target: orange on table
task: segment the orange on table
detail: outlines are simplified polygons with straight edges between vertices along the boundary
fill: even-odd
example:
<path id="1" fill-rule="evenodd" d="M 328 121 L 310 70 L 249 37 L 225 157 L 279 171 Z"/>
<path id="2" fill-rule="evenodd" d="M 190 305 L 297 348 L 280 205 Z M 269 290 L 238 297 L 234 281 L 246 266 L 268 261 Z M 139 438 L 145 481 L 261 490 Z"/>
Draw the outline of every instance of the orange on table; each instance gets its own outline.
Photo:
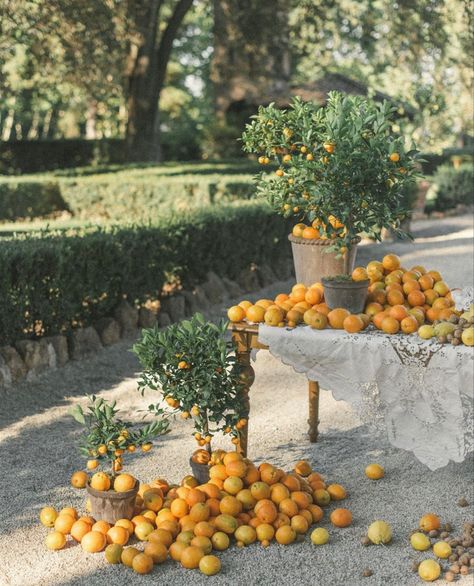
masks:
<path id="1" fill-rule="evenodd" d="M 449 320 L 449 319 L 454 312 L 453 308 L 449 307 L 450 308 L 445 308 L 440 310 L 439 313 L 439 319 L 442 320 Z"/>
<path id="2" fill-rule="evenodd" d="M 401 264 L 400 259 L 397 255 L 393 254 L 388 254 L 383 257 L 382 262 L 383 267 L 386 271 L 390 272 L 396 270 L 400 267 Z"/>
<path id="3" fill-rule="evenodd" d="M 413 290 L 408 294 L 407 299 L 409 305 L 413 307 L 418 306 L 422 306 L 425 302 L 426 298 L 424 293 L 421 291 L 417 290 Z"/>
<path id="4" fill-rule="evenodd" d="M 417 321 L 419 325 L 420 326 L 424 324 L 425 320 L 425 312 L 424 308 L 417 306 L 415 307 L 414 307 L 409 310 L 409 314 L 413 316 Z"/>
<path id="5" fill-rule="evenodd" d="M 397 321 L 401 321 L 409 315 L 407 310 L 405 306 L 403 305 L 394 305 L 388 310 L 389 316 L 396 319 Z"/>
<path id="6" fill-rule="evenodd" d="M 274 301 L 276 305 L 277 304 L 281 303 L 289 299 L 289 297 L 287 294 L 281 293 L 276 296 Z"/>
<path id="7" fill-rule="evenodd" d="M 405 299 L 403 293 L 397 290 L 391 290 L 387 295 L 387 303 L 392 306 L 397 305 L 401 305 L 404 303 Z"/>
<path id="8" fill-rule="evenodd" d="M 369 302 L 376 302 L 374 303 L 384 304 L 386 301 L 386 293 L 384 290 L 378 289 L 370 293 L 368 297 Z"/>
<path id="9" fill-rule="evenodd" d="M 293 288 L 290 294 L 290 299 L 292 299 L 296 303 L 305 301 L 306 289 L 307 288 L 303 285 L 299 285 L 299 286 L 295 288 L 296 287 Z"/>
<path id="10" fill-rule="evenodd" d="M 250 301 L 246 300 L 244 300 L 240 302 L 239 301 L 238 306 L 244 309 L 245 312 L 249 307 L 250 307 L 253 305 Z"/>
<path id="11" fill-rule="evenodd" d="M 403 285 L 403 291 L 405 295 L 407 295 L 411 292 L 416 290 L 420 290 L 421 288 L 417 280 L 410 280 L 406 281 Z"/>
<path id="12" fill-rule="evenodd" d="M 335 308 L 329 312 L 327 316 L 330 326 L 335 329 L 343 329 L 343 325 L 345 318 L 349 316 L 350 314 L 346 309 L 342 308 Z"/>
<path id="13" fill-rule="evenodd" d="M 320 313 L 324 314 L 326 316 L 329 314 L 330 310 L 326 303 L 325 302 L 318 304 L 312 308 L 315 309 Z"/>
<path id="14" fill-rule="evenodd" d="M 440 310 L 437 310 L 431 307 L 426 311 L 426 319 L 427 317 L 428 321 L 433 322 L 439 319 L 439 316 Z"/>
<path id="15" fill-rule="evenodd" d="M 440 298 L 435 299 L 432 305 L 433 310 L 434 309 L 439 310 L 445 309 L 451 307 L 451 301 L 444 297 L 438 297 Z"/>
<path id="16" fill-rule="evenodd" d="M 388 317 L 388 312 L 386 311 L 382 311 L 372 316 L 372 322 L 377 329 L 381 330 L 382 328 L 382 323 L 384 319 Z"/>
<path id="17" fill-rule="evenodd" d="M 425 299 L 427 304 L 431 306 L 434 302 L 436 299 L 440 297 L 438 293 L 434 290 L 433 289 L 429 289 L 424 291 Z"/>
<path id="18" fill-rule="evenodd" d="M 380 290 L 384 291 L 386 284 L 382 281 L 374 281 L 376 282 L 371 282 L 368 287 L 369 294 L 370 293 Z"/>
<path id="19" fill-rule="evenodd" d="M 394 334 L 398 332 L 400 328 L 400 325 L 398 320 L 392 317 L 388 316 L 386 317 L 385 317 L 381 323 L 381 328 L 383 332 L 390 334 Z"/>
<path id="20" fill-rule="evenodd" d="M 383 311 L 383 306 L 379 303 L 375 302 L 371 302 L 366 305 L 366 306 L 364 310 L 364 313 L 371 317 Z"/>
<path id="21" fill-rule="evenodd" d="M 250 322 L 259 323 L 263 321 L 264 319 L 265 311 L 263 307 L 256 305 L 251 305 L 246 311 L 246 317 Z"/>
<path id="22" fill-rule="evenodd" d="M 364 323 L 362 319 L 357 315 L 349 315 L 344 319 L 343 323 L 343 327 L 346 332 L 351 333 L 356 333 L 364 329 Z"/>
<path id="23" fill-rule="evenodd" d="M 273 301 L 269 299 L 260 299 L 255 302 L 255 305 L 262 307 L 266 310 L 267 309 L 273 304 Z"/>
<path id="24" fill-rule="evenodd" d="M 431 270 L 426 273 L 426 274 L 430 276 L 434 281 L 435 283 L 442 280 L 442 276 L 441 275 L 438 271 L 432 270 Z"/>
<path id="25" fill-rule="evenodd" d="M 418 272 L 414 271 L 407 271 L 403 274 L 402 278 L 402 282 L 405 283 L 410 280 L 418 280 L 421 276 Z"/>
<path id="26" fill-rule="evenodd" d="M 403 293 L 403 288 L 401 284 L 397 282 L 393 282 L 393 283 L 388 284 L 385 289 L 386 294 L 387 293 L 391 291 L 395 290 L 399 291 Z"/>
<path id="27" fill-rule="evenodd" d="M 408 316 L 401 320 L 400 326 L 403 333 L 408 334 L 414 333 L 418 330 L 419 324 L 417 318 L 412 315 L 408 315 Z"/>
<path id="28" fill-rule="evenodd" d="M 308 289 L 305 294 L 305 301 L 311 305 L 311 306 L 314 305 L 318 304 L 322 301 L 322 297 L 323 297 L 319 288 L 314 287 Z"/>
<path id="29" fill-rule="evenodd" d="M 428 274 L 423 274 L 418 281 L 418 282 L 420 286 L 421 290 L 425 290 L 432 289 L 434 285 L 435 282 L 432 276 Z"/>

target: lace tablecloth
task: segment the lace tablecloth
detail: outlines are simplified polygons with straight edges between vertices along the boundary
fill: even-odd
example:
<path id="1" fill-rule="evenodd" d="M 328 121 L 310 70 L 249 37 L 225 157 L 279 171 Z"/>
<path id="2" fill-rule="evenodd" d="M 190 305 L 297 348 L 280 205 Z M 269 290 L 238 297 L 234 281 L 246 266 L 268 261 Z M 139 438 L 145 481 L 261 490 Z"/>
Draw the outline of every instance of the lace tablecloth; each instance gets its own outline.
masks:
<path id="1" fill-rule="evenodd" d="M 392 445 L 413 452 L 415 456 L 432 470 L 445 466 L 450 460 L 461 462 L 474 447 L 474 347 L 442 345 L 432 341 L 423 341 L 416 335 L 387 335 L 375 330 L 367 330 L 358 334 L 351 334 L 338 330 L 315 330 L 305 326 L 289 329 L 260 325 L 259 330 L 259 341 L 268 346 L 272 354 L 312 380 L 318 381 L 323 389 L 331 390 L 335 399 L 349 402 L 357 411 L 364 422 L 385 426 Z"/>

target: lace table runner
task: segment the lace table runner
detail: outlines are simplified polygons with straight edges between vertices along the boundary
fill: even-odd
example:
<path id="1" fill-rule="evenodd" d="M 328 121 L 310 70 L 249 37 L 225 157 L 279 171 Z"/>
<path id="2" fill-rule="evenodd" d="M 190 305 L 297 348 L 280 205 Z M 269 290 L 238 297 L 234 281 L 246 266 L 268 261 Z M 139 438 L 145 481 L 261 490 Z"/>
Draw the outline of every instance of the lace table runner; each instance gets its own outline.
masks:
<path id="1" fill-rule="evenodd" d="M 474 447 L 474 347 L 443 345 L 433 341 L 423 341 L 416 335 L 388 335 L 372 329 L 356 334 L 349 334 L 340 330 L 315 330 L 303 325 L 293 329 L 270 327 L 262 324 L 259 328 L 259 341 L 268 346 L 272 354 L 312 380 L 318 381 L 322 388 L 331 390 L 335 399 L 349 402 L 357 411 L 364 422 L 385 426 L 391 443 L 398 448 L 412 451 L 417 458 L 432 470 L 445 466 L 450 460 L 461 462 Z"/>

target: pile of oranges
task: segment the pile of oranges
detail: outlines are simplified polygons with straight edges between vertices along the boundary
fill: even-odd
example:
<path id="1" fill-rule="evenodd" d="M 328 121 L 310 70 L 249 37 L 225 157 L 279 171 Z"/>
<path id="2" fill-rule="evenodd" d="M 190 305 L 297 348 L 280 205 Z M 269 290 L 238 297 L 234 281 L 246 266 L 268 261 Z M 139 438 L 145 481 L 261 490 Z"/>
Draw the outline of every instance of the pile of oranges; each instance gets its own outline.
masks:
<path id="1" fill-rule="evenodd" d="M 108 563 L 121 563 L 143 574 L 151 572 L 155 564 L 159 564 L 170 558 L 188 569 L 198 568 L 206 575 L 216 574 L 222 568 L 219 558 L 211 553 L 227 550 L 233 540 L 238 547 L 244 547 L 256 542 L 267 548 L 273 540 L 283 546 L 302 540 L 310 527 L 324 519 L 324 508 L 347 497 L 345 488 L 337 483 L 328 484 L 318 472 L 313 471 L 308 461 L 299 461 L 290 474 L 269 463 L 263 463 L 258 466 L 238 453 L 218 450 L 212 454 L 209 464 L 209 481 L 201 486 L 193 476 L 184 477 L 180 486 L 171 484 L 160 478 L 148 484 L 140 484 L 133 519 L 119 519 L 113 526 L 102 520 L 97 521 L 88 515 L 80 517 L 74 508 L 68 507 L 58 513 L 52 506 L 41 510 L 40 522 L 54 530 L 46 536 L 46 546 L 51 550 L 59 550 L 65 547 L 69 535 L 87 554 L 104 551 Z M 328 515 L 333 527 L 348 527 L 352 522 L 352 513 L 347 509 L 338 506 Z M 137 481 L 130 474 L 121 474 L 110 481 L 114 490 L 124 490 Z M 330 533 L 320 526 L 311 533 L 311 541 L 317 546 L 328 542 Z M 104 473 L 98 472 L 91 478 L 90 485 L 102 486 Z M 126 547 L 131 539 L 136 540 L 134 545 Z M 143 549 L 135 546 L 141 542 L 145 543 Z"/>
<path id="2" fill-rule="evenodd" d="M 334 329 L 343 329 L 350 333 L 356 333 L 366 329 L 369 325 L 388 334 L 402 333 L 407 334 L 415 333 L 425 323 L 431 323 L 441 320 L 447 320 L 456 313 L 450 290 L 438 271 L 426 269 L 420 265 L 407 269 L 402 267 L 399 257 L 394 254 L 387 254 L 381 261 L 371 260 L 367 266 L 355 268 L 351 276 L 353 281 L 369 281 L 367 303 L 363 312 L 359 314 L 350 314 L 346 309 L 338 308 L 330 309 L 324 301 L 324 286 L 319 282 L 307 287 L 302 284 L 295 284 L 289 294 L 279 294 L 273 299 L 260 299 L 254 304 L 246 300 L 228 309 L 228 316 L 231 322 L 247 321 L 253 323 L 264 323 L 271 326 L 282 326 L 294 327 L 300 324 L 305 324 L 316 329 L 323 329 L 329 326 Z"/>

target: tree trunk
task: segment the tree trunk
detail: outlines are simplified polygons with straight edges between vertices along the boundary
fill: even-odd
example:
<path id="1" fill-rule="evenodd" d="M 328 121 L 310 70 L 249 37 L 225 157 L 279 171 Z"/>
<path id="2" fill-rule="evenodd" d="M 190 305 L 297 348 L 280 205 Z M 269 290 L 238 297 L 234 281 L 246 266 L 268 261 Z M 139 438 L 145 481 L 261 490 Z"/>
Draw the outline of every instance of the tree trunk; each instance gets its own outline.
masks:
<path id="1" fill-rule="evenodd" d="M 138 23 L 141 38 L 138 44 L 132 44 L 129 60 L 128 77 L 128 117 L 126 135 L 127 159 L 137 161 L 159 161 L 161 157 L 160 133 L 158 119 L 159 101 L 174 40 L 185 15 L 192 6 L 193 0 L 178 0 L 158 43 L 157 34 L 162 0 L 152 0 L 146 12 L 139 15 L 142 20 L 142 26 Z"/>

